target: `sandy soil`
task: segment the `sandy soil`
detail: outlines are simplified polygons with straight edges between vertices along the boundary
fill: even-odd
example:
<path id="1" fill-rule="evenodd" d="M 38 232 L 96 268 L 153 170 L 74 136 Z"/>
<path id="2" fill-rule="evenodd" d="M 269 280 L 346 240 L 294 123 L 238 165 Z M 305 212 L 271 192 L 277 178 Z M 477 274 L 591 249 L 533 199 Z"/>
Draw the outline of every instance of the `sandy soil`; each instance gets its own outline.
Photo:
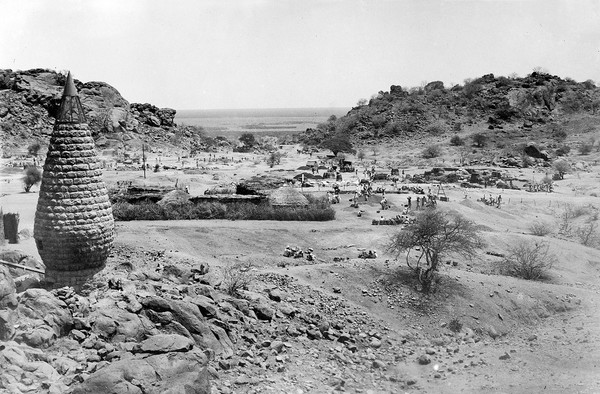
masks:
<path id="1" fill-rule="evenodd" d="M 485 333 L 478 341 L 463 340 L 459 354 L 436 354 L 437 362 L 420 366 L 415 360 L 418 352 L 398 362 L 398 368 L 417 377 L 418 385 L 394 389 L 393 382 L 381 383 L 385 375 L 363 375 L 362 380 L 372 379 L 373 388 L 348 389 L 349 392 L 418 392 L 441 393 L 471 392 L 520 393 L 598 393 L 600 387 L 600 251 L 580 244 L 575 238 L 557 235 L 558 217 L 568 207 L 592 207 L 587 212 L 596 212 L 600 202 L 593 194 L 599 189 L 598 170 L 591 157 L 588 170 L 570 174 L 558 183 L 553 193 L 532 193 L 521 190 L 465 189 L 450 184 L 444 187 L 450 202 L 439 202 L 440 208 L 457 211 L 480 225 L 487 245 L 476 259 L 442 266 L 440 290 L 429 297 L 418 293 L 406 270 L 385 250 L 389 235 L 398 229 L 394 226 L 372 226 L 371 219 L 394 216 L 402 211 L 409 195 L 387 193 L 392 209 L 379 212 L 378 196 L 360 205 L 363 215 L 358 217 L 356 208 L 350 208 L 349 195 L 335 206 L 337 220 L 330 222 L 214 221 L 118 222 L 116 245 L 142 250 L 163 250 L 172 255 L 200 260 L 217 267 L 234 260 L 250 261 L 258 274 L 271 272 L 288 275 L 314 291 L 333 295 L 335 287 L 342 289 L 338 296 L 387 328 L 386 337 L 401 348 L 404 331 L 416 332 L 431 340 L 445 335 L 449 330 L 442 328 L 455 317 L 477 333 Z M 141 171 L 104 171 L 108 187 L 122 181 L 138 183 L 188 185 L 192 194 L 202 194 L 205 189 L 263 173 L 292 174 L 310 158 L 296 153 L 296 147 L 285 147 L 287 155 L 277 167 L 270 168 L 256 155 L 216 153 L 234 159 L 226 164 L 204 162 L 208 155 L 201 156 L 198 171 L 188 175 L 179 170 L 148 172 L 145 180 Z M 536 239 L 528 229 L 534 221 L 546 221 L 553 231 L 545 237 L 559 259 L 548 282 L 534 282 L 498 275 L 496 269 L 500 258 L 485 252 L 504 253 L 519 239 Z M 4 169 L 0 178 L 0 205 L 4 212 L 20 212 L 20 227 L 32 233 L 37 193 L 22 193 L 18 173 Z M 316 365 L 300 363 L 281 376 L 272 377 L 274 387 L 291 388 L 294 376 L 300 380 L 310 374 L 314 382 L 326 382 L 328 374 Z M 311 264 L 282 257 L 286 244 L 314 249 L 318 261 Z M 23 237 L 19 244 L 3 246 L 39 257 L 32 238 Z M 523 180 L 540 179 L 546 172 L 534 169 L 505 169 Z M 367 158 L 380 164 L 395 157 L 395 147 L 380 147 L 377 156 Z M 487 206 L 478 200 L 483 194 L 502 195 L 502 208 Z M 437 163 L 418 163 L 404 168 L 407 174 L 421 173 Z M 356 258 L 361 249 L 377 250 L 379 257 L 370 261 Z M 178 165 L 177 157 L 160 157 L 163 164 Z M 314 383 L 312 392 L 325 392 L 324 386 Z M 311 188 L 310 193 L 325 194 L 326 188 Z M 356 182 L 356 175 L 344 174 L 346 182 Z M 583 222 L 584 217 L 573 220 L 573 226 Z M 382 182 L 389 192 L 394 188 Z M 405 156 L 415 155 L 409 148 Z M 158 158 L 150 156 L 149 164 Z M 453 162 L 449 155 L 445 164 Z"/>

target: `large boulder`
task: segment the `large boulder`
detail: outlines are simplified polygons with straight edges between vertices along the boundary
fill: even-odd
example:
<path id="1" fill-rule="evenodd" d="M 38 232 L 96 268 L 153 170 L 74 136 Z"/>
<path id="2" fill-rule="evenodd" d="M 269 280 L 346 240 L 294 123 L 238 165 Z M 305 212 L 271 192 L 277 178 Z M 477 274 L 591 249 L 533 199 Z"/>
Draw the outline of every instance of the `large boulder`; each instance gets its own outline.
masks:
<path id="1" fill-rule="evenodd" d="M 542 159 L 546 161 L 550 159 L 549 158 L 546 152 L 541 150 L 533 143 L 529 143 L 524 149 L 525 153 L 529 156 L 534 158 L 538 158 Z"/>
<path id="2" fill-rule="evenodd" d="M 68 387 L 64 383 L 60 372 L 56 370 L 52 364 L 51 358 L 42 350 L 19 344 L 13 341 L 4 342 L 0 348 L 0 388 L 5 389 L 1 392 L 12 393 L 63 393 L 68 391 Z"/>
<path id="3" fill-rule="evenodd" d="M 158 296 L 150 296 L 142 299 L 141 302 L 146 310 L 151 310 L 155 312 L 171 312 L 170 316 L 174 322 L 178 323 L 187 330 L 198 346 L 202 349 L 210 348 L 218 354 L 230 355 L 232 352 L 233 345 L 225 332 L 218 329 L 211 325 L 203 315 L 198 306 L 190 302 L 166 299 Z"/>
<path id="4" fill-rule="evenodd" d="M 152 322 L 147 317 L 133 313 L 115 306 L 98 308 L 89 317 L 93 332 L 104 338 L 110 339 L 114 342 L 119 342 L 131 339 L 139 341 L 149 335 L 156 334 L 157 332 Z"/>
<path id="5" fill-rule="evenodd" d="M 114 362 L 95 372 L 84 382 L 73 389 L 72 394 L 106 393 L 117 394 L 166 394 L 184 393 L 189 394 L 207 394 L 211 392 L 208 372 L 206 369 L 207 359 L 203 352 L 195 349 L 185 352 L 174 352 L 148 356 L 142 355 Z"/>
<path id="6" fill-rule="evenodd" d="M 16 310 L 19 316 L 19 324 L 15 334 L 15 340 L 29 344 L 32 346 L 41 347 L 49 346 L 53 344 L 56 338 L 66 335 L 70 331 L 73 324 L 73 318 L 68 308 L 66 303 L 58 299 L 51 293 L 44 289 L 29 289 L 18 295 L 18 305 Z"/>
<path id="7" fill-rule="evenodd" d="M 424 88 L 425 92 L 428 93 L 435 90 L 444 90 L 444 85 L 442 81 L 435 81 L 428 83 Z"/>
<path id="8" fill-rule="evenodd" d="M 15 284 L 12 277 L 9 272 L 8 268 L 3 265 L 0 265 L 0 340 L 6 340 L 12 338 L 15 333 L 14 327 L 17 319 L 17 314 L 14 310 L 17 305 L 17 299 L 15 293 Z"/>
<path id="9" fill-rule="evenodd" d="M 0 252 L 0 260 L 40 270 L 45 270 L 45 266 L 39 259 L 17 250 L 4 250 Z M 15 278 L 33 272 L 25 269 L 7 266 L 8 269 L 12 277 Z"/>

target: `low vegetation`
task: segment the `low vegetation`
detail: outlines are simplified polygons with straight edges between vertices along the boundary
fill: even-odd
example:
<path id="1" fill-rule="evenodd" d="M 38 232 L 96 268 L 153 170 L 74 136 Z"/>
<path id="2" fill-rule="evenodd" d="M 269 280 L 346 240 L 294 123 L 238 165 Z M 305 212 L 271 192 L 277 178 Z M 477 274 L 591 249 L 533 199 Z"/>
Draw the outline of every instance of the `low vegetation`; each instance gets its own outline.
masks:
<path id="1" fill-rule="evenodd" d="M 442 152 L 442 151 L 439 145 L 428 145 L 422 152 L 422 157 L 425 158 L 435 158 L 440 156 Z"/>
<path id="2" fill-rule="evenodd" d="M 144 202 L 136 204 L 125 202 L 118 202 L 113 205 L 113 214 L 116 220 L 124 221 L 139 220 L 188 220 L 211 219 L 248 220 L 308 221 L 326 221 L 335 219 L 335 212 L 324 199 L 313 199 L 307 207 L 278 207 L 265 203 L 258 204 L 246 203 L 223 204 L 219 203 L 194 203 L 188 202 L 183 204 L 164 206 L 151 202 Z"/>
<path id="3" fill-rule="evenodd" d="M 510 249 L 509 253 L 502 261 L 500 270 L 503 274 L 529 280 L 543 280 L 549 278 L 549 271 L 557 261 L 556 256 L 549 252 L 549 243 L 534 241 L 521 241 Z"/>
<path id="4" fill-rule="evenodd" d="M 460 136 L 456 135 L 454 135 L 450 140 L 450 145 L 455 146 L 460 146 L 464 145 L 464 141 Z"/>
<path id="5" fill-rule="evenodd" d="M 225 292 L 232 296 L 237 296 L 240 290 L 247 290 L 249 286 L 255 278 L 251 271 L 252 267 L 252 263 L 238 261 L 236 262 L 230 262 L 222 268 L 223 282 L 222 280 L 221 286 Z"/>
<path id="6" fill-rule="evenodd" d="M 549 234 L 552 232 L 550 224 L 545 222 L 539 221 L 535 221 L 537 222 L 533 222 L 530 226 L 529 229 L 532 235 L 539 236 L 544 236 Z"/>

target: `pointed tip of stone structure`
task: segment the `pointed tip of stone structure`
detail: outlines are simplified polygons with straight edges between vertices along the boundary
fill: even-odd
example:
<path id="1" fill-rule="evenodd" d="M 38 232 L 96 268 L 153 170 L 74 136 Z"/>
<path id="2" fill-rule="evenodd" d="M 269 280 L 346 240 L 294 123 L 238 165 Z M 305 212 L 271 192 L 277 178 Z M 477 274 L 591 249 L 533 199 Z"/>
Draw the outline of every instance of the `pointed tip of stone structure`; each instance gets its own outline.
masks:
<path id="1" fill-rule="evenodd" d="M 57 117 L 57 121 L 63 123 L 85 123 L 86 121 L 84 111 L 81 103 L 78 94 L 71 72 L 69 71 L 65 84 L 60 107 L 59 112 Z"/>
<path id="2" fill-rule="evenodd" d="M 77 90 L 74 83 L 72 76 L 70 71 L 69 70 L 63 93 L 63 97 L 68 96 L 78 96 Z"/>

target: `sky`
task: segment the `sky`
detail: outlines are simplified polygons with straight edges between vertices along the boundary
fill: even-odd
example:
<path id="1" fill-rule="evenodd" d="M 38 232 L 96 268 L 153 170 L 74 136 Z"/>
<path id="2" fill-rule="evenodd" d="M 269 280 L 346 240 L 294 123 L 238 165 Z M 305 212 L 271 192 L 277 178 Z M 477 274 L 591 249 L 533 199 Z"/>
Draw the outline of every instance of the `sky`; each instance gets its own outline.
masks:
<path id="1" fill-rule="evenodd" d="M 590 79 L 600 84 L 600 0 L 204 0 L 0 0 L 0 68 L 19 70 L 46 68 L 58 71 L 69 70 L 81 81 L 103 81 L 113 86 L 130 102 L 147 102 L 157 106 L 180 109 L 343 107 L 352 107 L 360 100 L 397 84 L 408 88 L 439 80 L 449 87 L 486 74 L 525 76 L 540 67 L 552 74 L 581 81 Z"/>

